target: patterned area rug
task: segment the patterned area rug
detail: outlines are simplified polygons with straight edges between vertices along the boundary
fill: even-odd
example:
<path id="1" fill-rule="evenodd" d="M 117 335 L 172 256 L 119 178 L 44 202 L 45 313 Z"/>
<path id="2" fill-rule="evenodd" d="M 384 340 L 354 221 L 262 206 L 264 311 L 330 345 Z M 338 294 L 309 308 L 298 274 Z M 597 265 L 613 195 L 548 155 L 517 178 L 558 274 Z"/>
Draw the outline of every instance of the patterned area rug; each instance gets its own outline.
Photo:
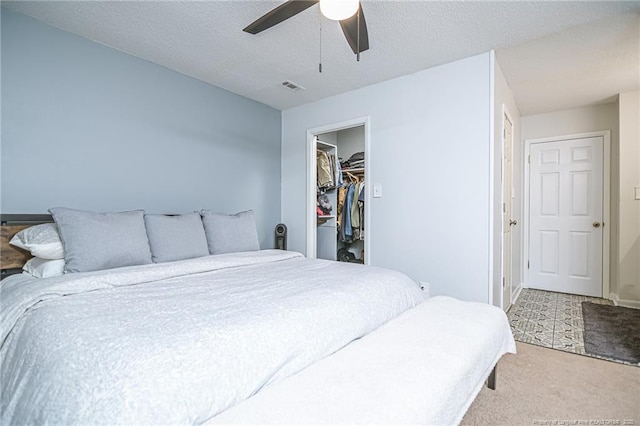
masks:
<path id="1" fill-rule="evenodd" d="M 582 307 L 584 326 L 584 342 L 585 350 L 588 354 L 625 361 L 631 363 L 640 363 L 640 310 L 625 307 L 601 305 L 587 302 L 583 302 Z"/>
<path id="2" fill-rule="evenodd" d="M 512 305 L 507 314 L 515 340 L 522 342 L 578 354 L 600 358 L 632 365 L 636 364 L 608 357 L 590 354 L 585 351 L 584 340 L 584 328 L 582 312 L 582 302 L 589 302 L 601 305 L 614 305 L 611 301 L 606 299 L 529 289 L 523 289 L 516 302 Z"/>

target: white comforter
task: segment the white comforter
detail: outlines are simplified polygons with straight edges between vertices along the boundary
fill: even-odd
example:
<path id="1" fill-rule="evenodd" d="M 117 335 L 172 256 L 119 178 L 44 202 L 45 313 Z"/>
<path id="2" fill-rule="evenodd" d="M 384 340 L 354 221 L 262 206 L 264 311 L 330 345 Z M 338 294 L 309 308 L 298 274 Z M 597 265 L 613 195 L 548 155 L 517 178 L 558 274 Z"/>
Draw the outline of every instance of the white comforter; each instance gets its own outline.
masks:
<path id="1" fill-rule="evenodd" d="M 206 424 L 269 424 L 319 425 L 324 424 L 352 425 L 359 424 L 410 425 L 458 425 L 495 365 L 504 353 L 516 353 L 516 348 L 507 317 L 499 308 L 482 303 L 466 302 L 443 296 L 435 296 L 423 302 L 359 340 L 288 378 L 268 386 L 256 395 L 213 418 Z"/>
<path id="2" fill-rule="evenodd" d="M 5 279 L 0 285 L 2 346 L 1 420 L 3 424 L 45 423 L 116 424 L 201 423 L 259 391 L 263 386 L 293 374 L 364 335 L 419 303 L 424 298 L 415 283 L 403 274 L 381 268 L 306 259 L 297 253 L 270 250 L 204 257 L 191 260 L 27 281 Z"/>

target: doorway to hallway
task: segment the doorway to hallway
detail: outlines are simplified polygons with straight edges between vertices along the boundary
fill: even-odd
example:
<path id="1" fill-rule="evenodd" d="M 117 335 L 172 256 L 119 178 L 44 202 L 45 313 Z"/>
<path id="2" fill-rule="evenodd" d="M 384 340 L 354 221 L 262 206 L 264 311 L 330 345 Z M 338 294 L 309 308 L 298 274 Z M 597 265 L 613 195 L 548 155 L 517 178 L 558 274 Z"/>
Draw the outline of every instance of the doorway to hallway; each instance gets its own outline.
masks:
<path id="1" fill-rule="evenodd" d="M 526 141 L 527 159 L 525 206 L 526 234 L 525 248 L 526 252 L 525 279 L 526 287 L 550 291 L 598 297 L 608 297 L 608 229 L 609 132 L 596 133 Z"/>

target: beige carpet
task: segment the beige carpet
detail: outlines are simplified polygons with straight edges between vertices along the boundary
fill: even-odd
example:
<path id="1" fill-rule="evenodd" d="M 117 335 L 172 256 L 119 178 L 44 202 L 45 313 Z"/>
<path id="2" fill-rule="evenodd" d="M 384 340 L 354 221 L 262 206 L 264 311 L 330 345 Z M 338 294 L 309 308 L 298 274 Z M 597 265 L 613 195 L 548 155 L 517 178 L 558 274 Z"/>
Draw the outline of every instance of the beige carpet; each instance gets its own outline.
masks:
<path id="1" fill-rule="evenodd" d="M 640 368 L 528 344 L 517 342 L 517 355 L 507 354 L 499 361 L 496 391 L 484 387 L 465 416 L 462 424 L 470 425 L 640 425 Z"/>

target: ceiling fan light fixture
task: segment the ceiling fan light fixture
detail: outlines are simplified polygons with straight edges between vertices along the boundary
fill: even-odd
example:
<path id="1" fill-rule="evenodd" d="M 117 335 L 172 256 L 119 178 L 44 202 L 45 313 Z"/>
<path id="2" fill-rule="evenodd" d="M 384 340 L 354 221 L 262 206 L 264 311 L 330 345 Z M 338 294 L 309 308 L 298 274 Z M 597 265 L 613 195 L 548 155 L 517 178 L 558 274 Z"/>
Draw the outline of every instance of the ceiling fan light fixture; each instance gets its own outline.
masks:
<path id="1" fill-rule="evenodd" d="M 319 0 L 321 13 L 328 19 L 339 21 L 352 17 L 357 11 L 359 7 L 359 0 Z"/>

